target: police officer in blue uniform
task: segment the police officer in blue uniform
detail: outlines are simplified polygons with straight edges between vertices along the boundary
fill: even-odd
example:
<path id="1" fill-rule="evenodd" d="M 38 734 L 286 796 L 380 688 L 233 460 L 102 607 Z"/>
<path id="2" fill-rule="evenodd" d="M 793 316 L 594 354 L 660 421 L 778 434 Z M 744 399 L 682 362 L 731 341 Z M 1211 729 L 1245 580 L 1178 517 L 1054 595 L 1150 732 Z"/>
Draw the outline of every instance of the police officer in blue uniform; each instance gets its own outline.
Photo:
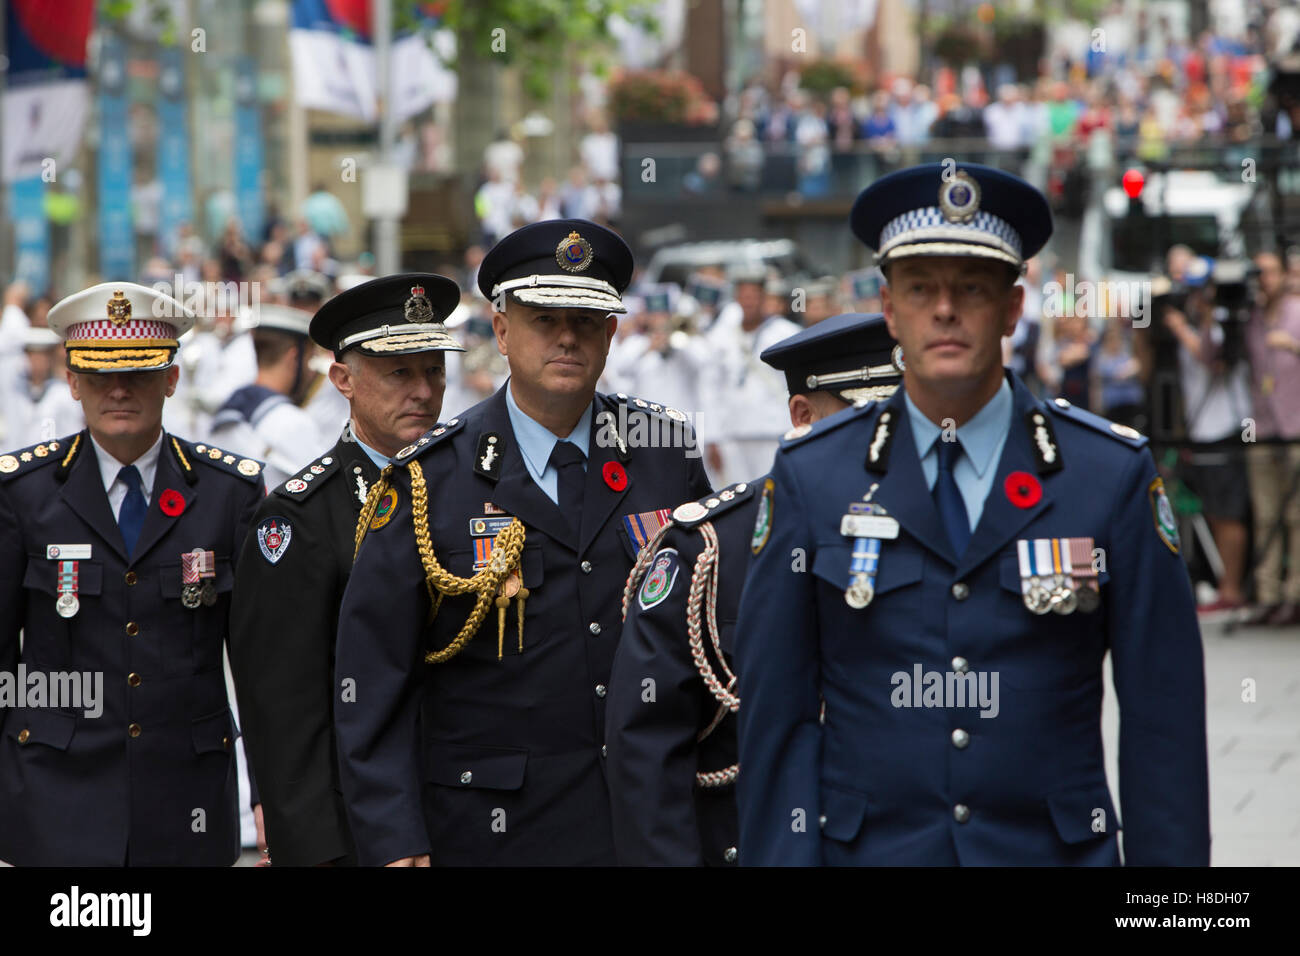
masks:
<path id="1" fill-rule="evenodd" d="M 1013 331 L 1024 293 L 1014 285 L 1025 259 L 1037 253 L 1051 233 L 1050 212 L 1041 194 L 1017 177 L 976 165 L 932 164 L 891 173 L 864 191 L 852 209 L 852 231 L 876 252 L 886 277 L 884 313 L 906 363 L 903 386 L 890 400 L 827 419 L 779 449 L 763 525 L 758 525 L 738 626 L 741 864 L 1114 865 L 1121 861 L 1116 814 L 1105 777 L 1100 723 L 1104 655 L 1110 651 L 1120 712 L 1119 758 L 1124 862 L 1137 865 L 1206 865 L 1210 856 L 1203 658 L 1193 600 L 1168 502 L 1144 436 L 1060 401 L 1043 404 L 1000 364 L 1000 339 Z"/>
<path id="2" fill-rule="evenodd" d="M 345 804 L 362 865 L 611 864 L 615 862 L 604 763 L 605 697 L 620 630 L 620 597 L 647 523 L 666 520 L 667 509 L 710 490 L 685 413 L 656 403 L 595 392 L 633 267 L 630 251 L 617 234 L 585 220 L 554 220 L 526 226 L 498 242 L 481 263 L 478 285 L 493 306 L 497 346 L 509 363 L 512 377 L 496 394 L 402 449 L 371 494 L 358 526 L 364 533 L 341 607 L 336 662 L 335 721 Z"/>
<path id="3" fill-rule="evenodd" d="M 737 860 L 735 711 L 739 708 L 734 668 L 735 625 L 764 478 L 760 477 L 679 506 L 642 554 L 625 587 L 626 618 L 609 685 L 607 729 L 608 769 L 616 848 L 621 865 L 729 865 Z M 892 364 L 894 343 L 880 314 L 849 314 L 831 317 L 763 350 L 762 361 L 785 374 L 792 427 L 787 439 L 806 433 L 816 421 L 861 402 L 888 397 L 897 386 L 901 372 Z"/>
<path id="4" fill-rule="evenodd" d="M 366 281 L 331 300 L 310 320 L 313 341 L 336 354 L 329 376 L 350 405 L 350 418 L 334 446 L 318 459 L 298 462 L 297 471 L 263 500 L 243 547 L 232 610 L 231 656 L 247 745 L 262 797 L 268 847 L 275 866 L 298 866 L 356 862 L 341 796 L 332 721 L 335 640 L 339 609 L 355 552 L 357 519 L 368 493 L 391 456 L 438 423 L 446 381 L 444 352 L 462 350 L 443 325 L 460 300 L 455 281 L 432 274 L 405 274 Z"/>
<path id="5" fill-rule="evenodd" d="M 166 433 L 161 426 L 163 403 L 177 386 L 176 341 L 194 322 L 190 310 L 151 289 L 129 283 L 105 283 L 71 296 L 50 309 L 49 326 L 65 340 L 70 384 L 89 425 L 83 432 L 0 456 L 0 690 L 0 858 L 18 866 L 231 865 L 240 853 L 234 750 L 236 731 L 227 698 L 222 654 L 238 549 L 263 490 L 262 463 Z"/>

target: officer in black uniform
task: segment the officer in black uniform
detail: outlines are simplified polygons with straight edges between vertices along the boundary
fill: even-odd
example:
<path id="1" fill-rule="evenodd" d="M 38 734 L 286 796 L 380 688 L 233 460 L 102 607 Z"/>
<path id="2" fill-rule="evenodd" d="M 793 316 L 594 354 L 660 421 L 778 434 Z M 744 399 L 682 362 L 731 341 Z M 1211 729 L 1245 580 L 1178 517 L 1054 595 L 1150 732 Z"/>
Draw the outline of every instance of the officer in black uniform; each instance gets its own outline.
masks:
<path id="1" fill-rule="evenodd" d="M 626 618 L 609 685 L 607 730 L 608 766 L 617 858 L 622 865 L 723 865 L 737 862 L 735 720 L 727 718 L 739 708 L 732 657 L 737 617 L 763 479 L 759 477 L 678 507 L 637 563 L 628 579 L 624 600 Z M 792 428 L 786 439 L 806 434 L 813 423 L 859 402 L 887 398 L 899 383 L 901 372 L 893 363 L 895 344 L 880 314 L 849 314 L 833 316 L 762 351 L 761 360 L 786 374 Z"/>
<path id="2" fill-rule="evenodd" d="M 462 350 L 442 324 L 460 300 L 455 281 L 432 274 L 408 274 L 370 280 L 329 301 L 311 321 L 312 340 L 336 355 L 329 376 L 350 405 L 350 418 L 337 443 L 321 458 L 306 463 L 264 500 L 244 545 L 233 610 L 232 658 L 246 738 L 261 792 L 268 844 L 277 866 L 356 862 L 341 796 L 332 723 L 335 642 L 339 608 L 355 552 L 357 519 L 368 492 L 391 456 L 438 423 L 445 383 L 445 351 Z"/>
<path id="3" fill-rule="evenodd" d="M 237 733 L 227 698 L 222 655 L 238 549 L 263 490 L 262 463 L 168 434 L 160 426 L 164 400 L 175 391 L 177 338 L 193 324 L 193 312 L 154 290 L 129 283 L 104 283 L 64 299 L 49 311 L 49 326 L 65 340 L 72 393 L 82 404 L 89 427 L 81 433 L 0 456 L 0 659 L 0 858 L 16 865 L 101 866 L 142 865 L 231 865 L 241 851 L 233 743 Z"/>
<path id="4" fill-rule="evenodd" d="M 629 249 L 615 233 L 585 220 L 554 220 L 527 226 L 506 237 L 483 259 L 479 287 L 493 305 L 497 346 L 509 363 L 512 377 L 496 394 L 401 450 L 361 513 L 366 529 L 340 611 L 335 715 L 345 802 L 362 864 L 613 864 L 615 860 L 604 766 L 605 695 L 621 627 L 619 598 L 641 542 L 667 519 L 669 507 L 710 490 L 684 413 L 646 400 L 596 393 L 633 265 Z"/>

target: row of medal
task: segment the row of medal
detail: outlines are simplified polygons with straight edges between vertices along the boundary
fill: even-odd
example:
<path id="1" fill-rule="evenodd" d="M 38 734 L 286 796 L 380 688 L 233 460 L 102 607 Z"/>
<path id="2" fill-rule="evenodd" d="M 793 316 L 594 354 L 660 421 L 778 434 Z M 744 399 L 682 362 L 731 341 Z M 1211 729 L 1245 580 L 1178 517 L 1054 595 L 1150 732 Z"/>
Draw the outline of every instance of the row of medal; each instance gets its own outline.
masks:
<path id="1" fill-rule="evenodd" d="M 189 609 L 196 609 L 201 606 L 213 607 L 217 600 L 217 592 L 214 584 L 215 574 L 215 552 L 196 549 L 181 555 L 182 581 L 182 605 Z M 58 565 L 58 597 L 56 601 L 56 611 L 62 618 L 73 618 L 80 611 L 79 590 L 79 560 L 59 560 Z"/>
<path id="2" fill-rule="evenodd" d="M 1031 612 L 1040 615 L 1052 612 L 1063 615 L 1079 611 L 1094 613 L 1101 603 L 1097 572 L 1093 565 L 1093 537 L 1020 539 L 1017 546 L 1023 601 Z M 853 502 L 841 520 L 841 535 L 854 538 L 845 601 L 853 609 L 866 608 L 874 598 L 874 583 L 879 564 L 882 541 L 898 538 L 899 524 L 880 504 L 870 501 L 878 485 L 873 484 L 861 502 Z"/>
<path id="3" fill-rule="evenodd" d="M 1065 538 L 1022 539 L 1017 542 L 1017 548 L 1023 600 L 1026 607 L 1035 614 L 1045 614 L 1050 611 L 1064 615 L 1079 611 L 1092 614 L 1101 605 L 1097 572 L 1093 566 L 1093 537 Z"/>

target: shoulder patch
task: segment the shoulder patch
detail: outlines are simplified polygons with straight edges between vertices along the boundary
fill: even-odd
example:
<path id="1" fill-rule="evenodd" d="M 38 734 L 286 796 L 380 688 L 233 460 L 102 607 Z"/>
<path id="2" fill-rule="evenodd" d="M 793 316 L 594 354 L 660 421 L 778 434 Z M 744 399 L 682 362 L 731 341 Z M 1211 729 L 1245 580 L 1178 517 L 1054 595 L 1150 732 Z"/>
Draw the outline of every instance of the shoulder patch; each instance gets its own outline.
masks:
<path id="1" fill-rule="evenodd" d="M 677 507 L 672 513 L 672 519 L 678 525 L 685 528 L 693 528 L 734 507 L 753 496 L 757 486 L 757 482 L 739 482 L 695 501 L 685 503 Z"/>
<path id="2" fill-rule="evenodd" d="M 423 435 L 415 442 L 403 448 L 391 459 L 391 463 L 397 465 L 404 465 L 413 458 L 423 454 L 452 435 L 463 427 L 465 421 L 458 417 L 445 423 L 441 423 Z"/>
<path id="3" fill-rule="evenodd" d="M 62 462 L 65 458 L 75 454 L 81 438 L 80 434 L 39 443 L 0 455 L 0 481 L 7 481 L 45 465 Z"/>
<path id="4" fill-rule="evenodd" d="M 275 493 L 294 500 L 302 500 L 308 497 L 340 471 L 341 465 L 338 459 L 331 454 L 318 459 L 279 486 L 274 489 Z"/>
<path id="5" fill-rule="evenodd" d="M 638 594 L 638 603 L 642 610 L 648 610 L 666 599 L 672 590 L 679 573 L 681 565 L 679 553 L 674 547 L 660 549 L 651 560 L 650 570 L 645 576 Z"/>
<path id="6" fill-rule="evenodd" d="M 1144 448 L 1148 443 L 1148 438 L 1131 427 L 1110 421 L 1099 415 L 1072 405 L 1067 399 L 1058 398 L 1045 404 L 1052 412 L 1060 417 L 1088 427 L 1136 449 Z"/>
<path id="7" fill-rule="evenodd" d="M 264 463 L 258 460 L 241 456 L 206 443 L 193 443 L 175 436 L 167 435 L 164 451 L 172 453 L 189 483 L 196 480 L 193 469 L 193 462 L 199 461 L 220 471 L 235 475 L 253 484 L 261 479 Z"/>
<path id="8" fill-rule="evenodd" d="M 757 510 L 751 540 L 751 550 L 753 555 L 757 556 L 764 548 L 772 530 L 774 481 L 771 477 L 764 479 L 762 494 Z"/>
<path id="9" fill-rule="evenodd" d="M 779 450 L 783 451 L 813 440 L 849 422 L 857 420 L 863 416 L 871 414 L 878 404 L 875 400 L 869 400 L 859 405 L 854 405 L 841 410 L 810 425 L 798 426 L 785 433 L 781 441 Z"/>

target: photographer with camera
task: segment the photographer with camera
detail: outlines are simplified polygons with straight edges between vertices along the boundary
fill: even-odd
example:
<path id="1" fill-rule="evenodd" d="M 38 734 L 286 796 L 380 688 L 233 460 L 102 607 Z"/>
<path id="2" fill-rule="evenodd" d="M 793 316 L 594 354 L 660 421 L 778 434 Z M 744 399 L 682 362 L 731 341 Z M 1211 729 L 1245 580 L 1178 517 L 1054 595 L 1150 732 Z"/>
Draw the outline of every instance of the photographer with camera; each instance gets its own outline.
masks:
<path id="1" fill-rule="evenodd" d="M 1202 614 L 1230 611 L 1244 607 L 1242 588 L 1247 552 L 1248 482 L 1244 455 L 1238 439 L 1243 420 L 1251 416 L 1247 367 L 1236 339 L 1220 320 L 1209 260 L 1192 258 L 1184 264 L 1186 247 L 1175 247 L 1169 253 L 1170 276 L 1181 276 L 1187 296 L 1165 308 L 1163 322 L 1177 342 L 1179 374 L 1187 437 L 1193 445 L 1186 453 L 1183 477 L 1199 499 L 1222 563 L 1216 601 L 1197 608 Z"/>
<path id="2" fill-rule="evenodd" d="M 1300 480 L 1300 295 L 1285 288 L 1283 264 L 1278 254 L 1260 252 L 1254 260 L 1258 275 L 1258 295 L 1245 335 L 1252 369 L 1251 386 L 1258 442 L 1250 446 L 1246 456 L 1253 506 L 1256 553 L 1262 552 L 1254 569 L 1256 606 L 1246 623 L 1250 625 L 1287 626 L 1300 623 L 1300 488 L 1295 487 Z M 1283 527 L 1286 532 L 1289 574 L 1283 582 Z M 1289 439 L 1289 444 L 1274 444 L 1264 439 Z"/>

